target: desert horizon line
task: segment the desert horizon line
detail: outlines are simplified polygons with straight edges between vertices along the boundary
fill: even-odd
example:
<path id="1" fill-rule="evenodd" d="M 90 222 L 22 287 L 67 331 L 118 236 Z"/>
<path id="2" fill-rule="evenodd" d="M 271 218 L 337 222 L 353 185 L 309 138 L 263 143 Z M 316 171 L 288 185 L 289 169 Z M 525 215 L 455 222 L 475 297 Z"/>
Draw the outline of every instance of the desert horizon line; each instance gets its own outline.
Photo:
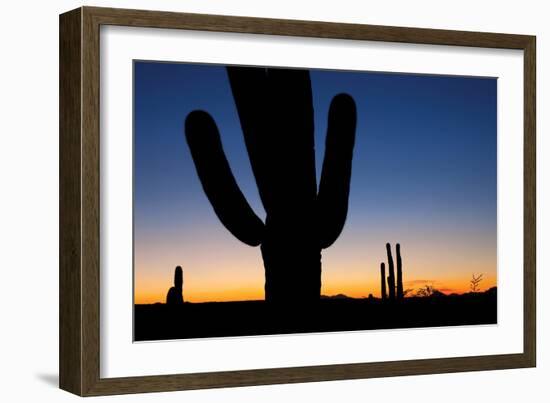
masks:
<path id="1" fill-rule="evenodd" d="M 256 287 L 242 288 L 238 290 L 233 289 L 226 292 L 207 291 L 207 292 L 188 291 L 184 284 L 183 293 L 185 301 L 194 303 L 215 302 L 264 301 L 264 291 L 263 287 Z M 430 280 L 420 279 L 413 279 L 402 282 L 407 290 L 411 290 L 405 297 L 413 296 L 418 290 L 427 286 L 432 286 L 438 291 L 446 295 L 455 294 L 465 294 L 470 291 L 469 284 L 469 279 L 464 279 L 463 284 L 461 286 L 435 279 Z M 368 287 L 363 288 L 353 284 L 357 287 L 339 287 L 327 286 L 326 290 L 321 290 L 322 297 L 330 297 L 341 295 L 356 299 L 367 298 L 371 295 L 375 298 L 381 298 L 381 293 L 380 289 Z M 134 305 L 162 303 L 166 302 L 166 294 L 170 284 L 166 284 L 164 293 L 158 289 L 150 293 L 146 292 L 134 293 Z M 484 292 L 491 288 L 497 287 L 496 279 L 488 275 L 480 288 L 480 292 Z M 378 281 L 378 279 L 368 283 L 372 284 Z"/>

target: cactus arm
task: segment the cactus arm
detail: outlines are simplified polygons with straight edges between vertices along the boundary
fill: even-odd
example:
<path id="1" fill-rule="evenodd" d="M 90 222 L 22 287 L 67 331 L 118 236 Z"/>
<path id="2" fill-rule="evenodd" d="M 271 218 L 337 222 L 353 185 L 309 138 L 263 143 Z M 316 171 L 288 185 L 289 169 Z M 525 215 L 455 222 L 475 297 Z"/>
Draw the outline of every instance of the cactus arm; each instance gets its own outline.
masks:
<path id="1" fill-rule="evenodd" d="M 355 138 L 356 120 L 356 108 L 353 100 L 348 94 L 339 94 L 332 100 L 329 112 L 325 152 L 317 201 L 317 209 L 321 248 L 326 248 L 333 244 L 340 234 L 344 226 L 346 220 L 352 168 L 352 161 Z"/>
<path id="2" fill-rule="evenodd" d="M 203 111 L 194 111 L 187 116 L 185 124 L 185 134 L 197 172 L 205 193 L 220 221 L 237 239 L 251 246 L 258 246 L 262 241 L 264 225 L 260 218 L 253 211 L 237 184 L 224 153 L 216 124 L 209 114 Z"/>

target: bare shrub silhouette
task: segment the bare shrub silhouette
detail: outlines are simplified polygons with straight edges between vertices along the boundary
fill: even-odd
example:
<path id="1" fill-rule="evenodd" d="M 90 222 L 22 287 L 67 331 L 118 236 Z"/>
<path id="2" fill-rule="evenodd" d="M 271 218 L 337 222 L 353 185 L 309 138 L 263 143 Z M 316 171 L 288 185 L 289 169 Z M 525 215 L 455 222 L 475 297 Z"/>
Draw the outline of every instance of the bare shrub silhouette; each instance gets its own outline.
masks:
<path id="1" fill-rule="evenodd" d="M 317 188 L 315 161 L 312 89 L 308 70 L 241 67 L 226 67 L 254 176 L 266 214 L 265 222 L 261 220 L 252 209 L 237 184 L 223 150 L 217 126 L 212 117 L 205 111 L 193 111 L 186 117 L 185 130 L 188 145 L 203 189 L 220 221 L 237 239 L 251 246 L 261 246 L 265 272 L 265 297 L 267 301 L 290 302 L 319 300 L 321 285 L 321 251 L 334 243 L 343 229 L 347 215 L 356 122 L 356 110 L 354 100 L 347 94 L 335 95 L 329 109 L 325 153 L 319 185 Z"/>
<path id="2" fill-rule="evenodd" d="M 477 276 L 476 276 L 474 272 L 472 275 L 472 279 L 470 281 L 470 288 L 471 292 L 476 293 L 480 291 L 479 286 L 479 285 L 483 279 L 483 273 L 482 273 Z"/>
<path id="3" fill-rule="evenodd" d="M 445 294 L 438 290 L 432 285 L 426 285 L 423 287 L 419 288 L 416 292 L 416 296 L 419 297 L 430 297 L 441 296 L 445 295 Z"/>

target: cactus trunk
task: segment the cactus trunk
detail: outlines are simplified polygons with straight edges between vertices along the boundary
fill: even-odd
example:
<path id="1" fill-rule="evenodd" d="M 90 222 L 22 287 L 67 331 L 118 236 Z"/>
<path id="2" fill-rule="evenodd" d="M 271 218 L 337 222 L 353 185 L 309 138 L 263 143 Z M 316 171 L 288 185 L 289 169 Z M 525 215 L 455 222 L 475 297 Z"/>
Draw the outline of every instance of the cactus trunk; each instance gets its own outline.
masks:
<path id="1" fill-rule="evenodd" d="M 265 272 L 265 297 L 266 301 L 281 303 L 288 301 L 295 302 L 303 302 L 319 300 L 321 292 L 321 249 L 317 235 L 314 230 L 315 215 L 303 213 L 299 216 L 289 215 L 282 217 L 273 216 L 268 213 L 266 221 L 261 249 Z"/>
<path id="2" fill-rule="evenodd" d="M 265 300 L 271 302 L 283 303 L 287 301 L 292 303 L 299 302 L 309 302 L 319 300 L 321 291 L 321 249 L 312 247 L 295 250 L 290 249 L 286 243 L 282 244 L 271 243 L 268 241 L 261 244 L 261 248 L 265 272 Z"/>

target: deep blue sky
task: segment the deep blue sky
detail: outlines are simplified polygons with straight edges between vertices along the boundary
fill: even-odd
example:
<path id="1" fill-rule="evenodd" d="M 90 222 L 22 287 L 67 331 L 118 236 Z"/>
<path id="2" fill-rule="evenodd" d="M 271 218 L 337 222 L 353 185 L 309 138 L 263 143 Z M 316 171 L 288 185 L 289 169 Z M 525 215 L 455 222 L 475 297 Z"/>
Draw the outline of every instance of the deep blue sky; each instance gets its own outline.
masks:
<path id="1" fill-rule="evenodd" d="M 439 241 L 457 255 L 468 251 L 459 245 L 461 239 L 472 237 L 489 249 L 489 256 L 494 256 L 496 245 L 496 107 L 497 79 L 489 78 L 311 70 L 315 118 L 315 135 L 318 176 L 322 162 L 328 109 L 332 97 L 341 92 L 349 93 L 356 101 L 358 116 L 348 220 L 342 238 L 350 240 L 349 247 L 366 248 L 368 242 L 384 242 L 373 238 L 372 232 L 396 241 L 418 237 Z M 185 139 L 183 129 L 185 117 L 194 109 L 204 109 L 214 117 L 220 130 L 223 146 L 239 185 L 260 217 L 265 216 L 256 188 L 224 66 L 147 62 L 135 61 L 134 66 L 134 174 L 136 254 L 136 272 L 168 271 L 172 268 L 156 267 L 153 256 L 167 253 L 168 243 L 181 252 L 179 245 L 214 239 L 225 230 L 217 220 L 200 186 Z M 171 255 L 185 267 L 188 256 L 175 250 Z M 237 248 L 243 247 L 229 235 L 221 241 Z M 258 268 L 262 267 L 258 252 Z"/>

